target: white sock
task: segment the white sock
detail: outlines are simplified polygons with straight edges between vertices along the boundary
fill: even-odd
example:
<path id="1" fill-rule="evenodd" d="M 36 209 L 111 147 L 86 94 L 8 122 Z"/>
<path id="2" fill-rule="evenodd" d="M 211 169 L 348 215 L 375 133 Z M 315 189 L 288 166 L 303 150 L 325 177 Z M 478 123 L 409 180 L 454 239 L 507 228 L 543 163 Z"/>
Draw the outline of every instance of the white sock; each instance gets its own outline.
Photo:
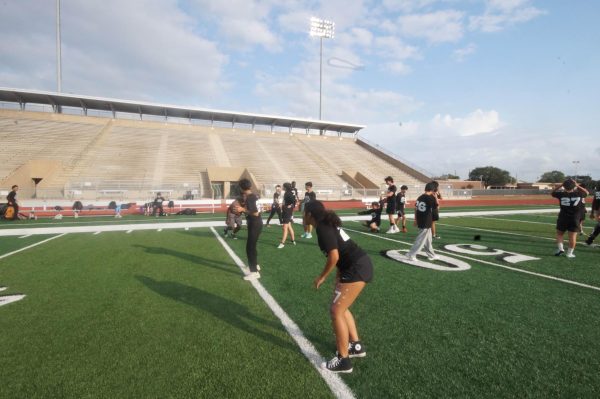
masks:
<path id="1" fill-rule="evenodd" d="M 560 251 L 564 251 L 564 248 L 563 243 L 558 243 L 558 250 Z"/>
<path id="2" fill-rule="evenodd" d="M 574 250 L 574 248 L 568 248 L 567 250 L 567 254 L 573 254 Z"/>

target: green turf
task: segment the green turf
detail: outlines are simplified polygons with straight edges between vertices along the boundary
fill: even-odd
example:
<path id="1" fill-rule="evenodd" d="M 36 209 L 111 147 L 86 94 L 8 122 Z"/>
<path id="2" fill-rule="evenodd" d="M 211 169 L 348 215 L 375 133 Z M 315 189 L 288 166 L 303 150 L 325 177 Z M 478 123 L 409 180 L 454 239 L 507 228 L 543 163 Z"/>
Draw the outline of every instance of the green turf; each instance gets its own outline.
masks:
<path id="1" fill-rule="evenodd" d="M 0 308 L 1 397 L 331 397 L 328 388 L 291 339 L 222 248 L 209 229 L 118 232 L 93 234 L 70 234 L 0 260 L 0 284 L 27 295 L 24 300 Z M 408 249 L 416 234 L 409 221 L 409 233 L 365 235 L 359 222 L 346 222 L 348 233 L 371 255 L 375 268 L 375 280 L 369 284 L 352 309 L 368 354 L 366 358 L 354 360 L 354 373 L 342 377 L 359 398 L 428 397 L 597 397 L 600 393 L 600 291 L 585 288 L 497 267 L 508 266 L 600 287 L 597 270 L 600 248 L 578 246 L 576 260 L 553 256 L 555 215 L 533 215 L 442 218 L 437 229 L 442 238 L 434 242 L 435 249 L 448 255 L 447 244 L 476 244 L 541 258 L 512 265 L 493 256 L 471 255 L 466 260 L 473 268 L 462 272 L 441 272 L 403 264 L 381 256 L 381 250 Z M 318 291 L 311 286 L 326 260 L 316 246 L 316 238 L 276 249 L 281 233 L 279 226 L 265 227 L 258 243 L 262 283 L 323 356 L 330 357 L 335 349 L 328 312 L 332 278 Z M 14 237 L 0 239 L 0 255 L 42 240 L 46 237 L 33 236 L 21 239 Z M 245 261 L 245 228 L 236 240 L 226 241 Z"/>

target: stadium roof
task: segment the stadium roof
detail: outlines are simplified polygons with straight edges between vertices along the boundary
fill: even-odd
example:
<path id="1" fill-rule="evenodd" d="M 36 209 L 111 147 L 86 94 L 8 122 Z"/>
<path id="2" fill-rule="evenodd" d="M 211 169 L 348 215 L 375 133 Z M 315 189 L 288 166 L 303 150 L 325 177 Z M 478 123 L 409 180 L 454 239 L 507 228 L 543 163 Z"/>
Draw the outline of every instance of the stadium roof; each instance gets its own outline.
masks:
<path id="1" fill-rule="evenodd" d="M 23 111 L 26 104 L 38 104 L 51 105 L 55 113 L 61 112 L 61 107 L 74 107 L 82 109 L 86 116 L 88 110 L 109 111 L 116 117 L 116 112 L 130 113 L 130 114 L 149 115 L 164 117 L 171 117 L 214 122 L 222 122 L 231 123 L 233 127 L 237 124 L 241 124 L 265 126 L 291 129 L 303 129 L 307 131 L 313 130 L 334 132 L 338 134 L 347 133 L 356 135 L 364 126 L 329 121 L 293 118 L 274 115 L 255 114 L 181 106 L 88 96 L 51 92 L 5 88 L 0 88 L 0 101 L 18 103 Z"/>

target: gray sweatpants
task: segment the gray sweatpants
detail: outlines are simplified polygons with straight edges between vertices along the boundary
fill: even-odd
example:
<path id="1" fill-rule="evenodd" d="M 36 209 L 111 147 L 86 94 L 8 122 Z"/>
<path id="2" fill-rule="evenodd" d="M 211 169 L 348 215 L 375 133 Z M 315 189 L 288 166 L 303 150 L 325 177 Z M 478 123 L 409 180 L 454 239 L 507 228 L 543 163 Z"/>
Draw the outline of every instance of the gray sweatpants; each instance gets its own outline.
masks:
<path id="1" fill-rule="evenodd" d="M 432 235 L 431 228 L 420 228 L 419 232 L 413 245 L 407 254 L 410 257 L 415 257 L 423 249 L 427 256 L 431 257 L 435 255 L 432 244 Z"/>

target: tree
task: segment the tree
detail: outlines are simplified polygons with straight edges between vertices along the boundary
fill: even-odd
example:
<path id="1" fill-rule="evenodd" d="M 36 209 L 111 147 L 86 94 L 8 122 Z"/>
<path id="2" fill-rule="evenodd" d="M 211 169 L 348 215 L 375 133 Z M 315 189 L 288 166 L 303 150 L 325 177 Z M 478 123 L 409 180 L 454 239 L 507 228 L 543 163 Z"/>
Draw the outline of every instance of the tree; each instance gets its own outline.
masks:
<path id="1" fill-rule="evenodd" d="M 565 174 L 564 173 L 560 171 L 555 170 L 553 171 L 543 173 L 539 180 L 538 179 L 539 182 L 552 183 L 563 183 L 566 178 Z"/>
<path id="2" fill-rule="evenodd" d="M 484 167 L 478 167 L 472 170 L 469 174 L 469 181 L 482 181 L 485 187 L 486 188 L 490 186 L 503 186 L 515 180 L 513 177 L 511 177 L 509 172 L 492 166 L 488 166 Z"/>

